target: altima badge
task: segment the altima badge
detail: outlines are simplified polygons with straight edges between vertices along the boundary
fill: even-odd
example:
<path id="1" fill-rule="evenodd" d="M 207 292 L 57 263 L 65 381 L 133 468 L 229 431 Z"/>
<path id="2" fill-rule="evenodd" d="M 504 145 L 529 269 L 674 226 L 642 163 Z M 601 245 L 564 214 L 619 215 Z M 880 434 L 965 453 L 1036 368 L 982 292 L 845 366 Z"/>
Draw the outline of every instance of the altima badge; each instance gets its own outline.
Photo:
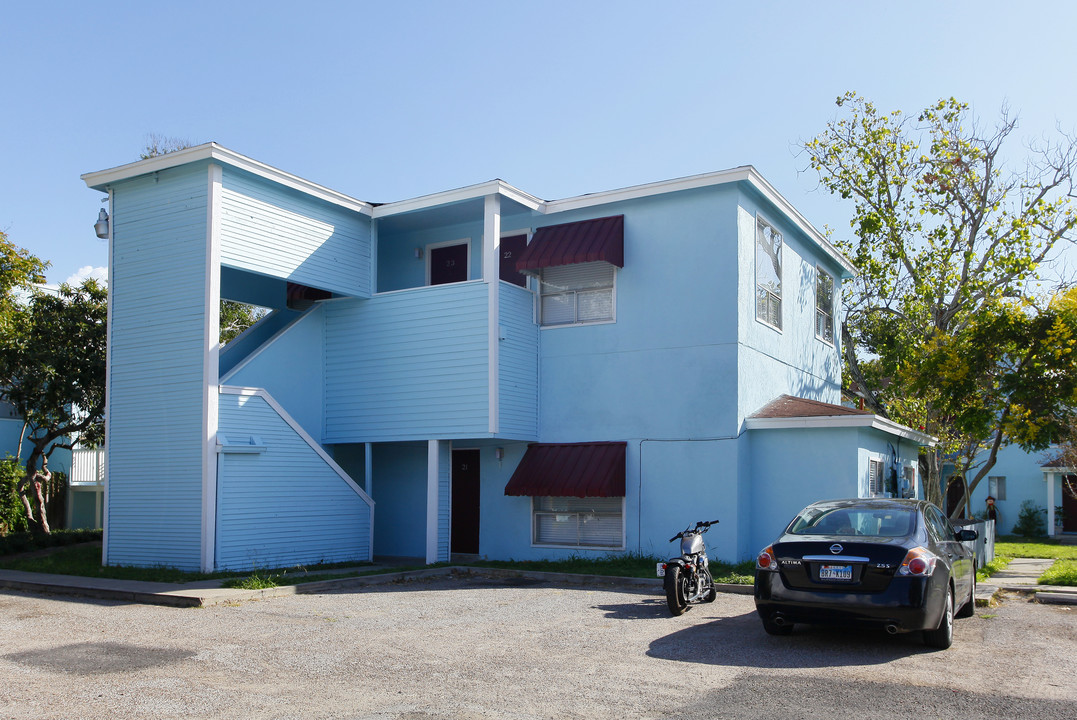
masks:
<path id="1" fill-rule="evenodd" d="M 838 554 L 842 552 L 843 546 L 839 544 L 832 544 L 829 549 L 834 554 Z"/>

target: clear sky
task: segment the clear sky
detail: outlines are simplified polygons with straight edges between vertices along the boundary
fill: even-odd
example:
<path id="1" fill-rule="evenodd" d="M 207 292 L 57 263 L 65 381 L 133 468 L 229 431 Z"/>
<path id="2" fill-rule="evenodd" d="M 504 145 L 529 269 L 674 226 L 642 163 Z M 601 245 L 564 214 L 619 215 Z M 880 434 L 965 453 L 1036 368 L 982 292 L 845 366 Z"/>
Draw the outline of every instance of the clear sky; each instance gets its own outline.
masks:
<path id="1" fill-rule="evenodd" d="M 389 202 L 496 178 L 548 200 L 752 164 L 817 226 L 848 233 L 848 208 L 820 190 L 796 148 L 836 116 L 835 97 L 853 89 L 885 109 L 918 110 L 944 96 L 969 102 L 984 121 L 993 121 L 1004 103 L 1020 115 L 1022 139 L 1077 128 L 1077 2 L 728 2 L 320 2 L 228 2 L 65 2 L 0 0 L 0 91 L 0 228 L 17 244 L 52 262 L 48 280 L 58 283 L 107 262 L 107 246 L 92 233 L 102 194 L 87 189 L 79 175 L 135 161 L 150 133 L 221 145 L 364 201 Z"/>

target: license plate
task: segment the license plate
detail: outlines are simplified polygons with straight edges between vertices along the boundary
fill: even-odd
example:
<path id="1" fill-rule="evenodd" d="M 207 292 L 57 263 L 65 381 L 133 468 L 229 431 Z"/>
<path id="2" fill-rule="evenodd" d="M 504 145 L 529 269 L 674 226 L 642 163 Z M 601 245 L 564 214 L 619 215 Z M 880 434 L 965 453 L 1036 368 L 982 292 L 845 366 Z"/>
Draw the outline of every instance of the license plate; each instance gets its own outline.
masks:
<path id="1" fill-rule="evenodd" d="M 822 565 L 819 570 L 819 580 L 831 580 L 852 581 L 852 565 Z"/>
<path id="2" fill-rule="evenodd" d="M 656 572 L 658 577 L 664 577 L 666 573 L 665 563 L 657 563 Z"/>

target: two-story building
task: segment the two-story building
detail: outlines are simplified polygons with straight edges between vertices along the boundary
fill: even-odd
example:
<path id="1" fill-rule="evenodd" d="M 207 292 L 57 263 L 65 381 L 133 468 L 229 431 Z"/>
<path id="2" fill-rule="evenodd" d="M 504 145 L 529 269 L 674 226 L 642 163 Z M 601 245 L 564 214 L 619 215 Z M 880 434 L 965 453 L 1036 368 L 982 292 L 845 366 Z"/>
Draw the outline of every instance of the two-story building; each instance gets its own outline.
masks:
<path id="1" fill-rule="evenodd" d="M 84 176 L 89 187 L 109 193 L 110 313 L 105 563 L 196 569 L 267 567 L 399 556 L 443 562 L 455 554 L 517 559 L 630 552 L 666 556 L 671 535 L 695 520 L 721 519 L 709 538 L 716 557 L 750 558 L 806 503 L 826 497 L 918 493 L 916 453 L 930 437 L 840 404 L 839 285 L 854 269 L 755 169 L 748 167 L 553 201 L 538 199 L 499 180 L 383 205 L 357 200 L 211 143 Z M 221 298 L 270 308 L 273 312 L 222 350 L 217 338 Z"/>

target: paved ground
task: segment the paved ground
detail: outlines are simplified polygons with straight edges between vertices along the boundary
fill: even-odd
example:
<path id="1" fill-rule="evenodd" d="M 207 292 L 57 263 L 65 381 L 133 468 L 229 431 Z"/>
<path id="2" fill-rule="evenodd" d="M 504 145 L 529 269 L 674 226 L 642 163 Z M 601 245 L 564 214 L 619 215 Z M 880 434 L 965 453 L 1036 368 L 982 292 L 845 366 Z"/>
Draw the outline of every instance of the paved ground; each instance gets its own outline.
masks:
<path id="1" fill-rule="evenodd" d="M 975 618 L 957 621 L 955 647 L 943 652 L 926 651 L 917 636 L 801 627 L 788 639 L 763 634 L 750 596 L 722 594 L 714 604 L 696 607 L 680 618 L 669 617 L 662 597 L 652 590 L 584 589 L 532 580 L 475 578 L 434 579 L 193 609 L 0 592 L 0 718 L 309 718 L 710 718 L 805 717 L 836 718 L 1077 718 L 1077 608 L 1031 603 L 1026 596 L 1008 595 L 996 609 L 979 608 Z"/>

